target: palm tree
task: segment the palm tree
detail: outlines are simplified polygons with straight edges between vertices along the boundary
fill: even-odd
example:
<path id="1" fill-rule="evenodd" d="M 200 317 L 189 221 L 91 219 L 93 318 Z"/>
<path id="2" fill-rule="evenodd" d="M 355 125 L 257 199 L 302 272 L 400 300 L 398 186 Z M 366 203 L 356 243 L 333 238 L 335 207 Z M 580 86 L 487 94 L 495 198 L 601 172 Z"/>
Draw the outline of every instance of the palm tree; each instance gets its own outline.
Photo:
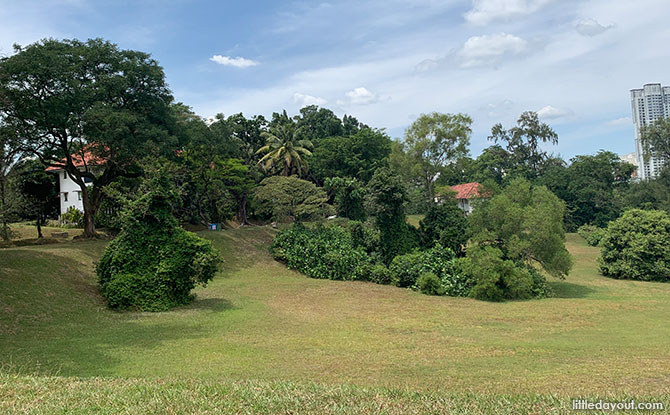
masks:
<path id="1" fill-rule="evenodd" d="M 303 157 L 312 155 L 310 150 L 313 146 L 309 140 L 300 138 L 300 131 L 292 120 L 271 129 L 270 132 L 263 132 L 261 135 L 266 139 L 266 145 L 257 150 L 256 154 L 266 153 L 258 162 L 266 171 L 279 164 L 283 164 L 281 175 L 288 176 L 294 173 L 300 175 L 307 170 L 307 164 Z"/>

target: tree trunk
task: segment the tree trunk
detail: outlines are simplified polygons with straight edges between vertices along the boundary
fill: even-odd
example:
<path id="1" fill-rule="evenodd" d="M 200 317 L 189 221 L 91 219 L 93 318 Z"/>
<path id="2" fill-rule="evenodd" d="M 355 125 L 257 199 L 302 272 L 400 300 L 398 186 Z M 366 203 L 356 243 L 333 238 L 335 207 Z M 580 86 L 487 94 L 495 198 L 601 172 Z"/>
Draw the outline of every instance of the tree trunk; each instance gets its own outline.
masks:
<path id="1" fill-rule="evenodd" d="M 97 236 L 95 228 L 94 218 L 95 214 L 96 207 L 90 197 L 88 190 L 85 185 L 80 185 L 84 210 L 84 236 L 88 238 L 93 238 Z"/>
<path id="2" fill-rule="evenodd" d="M 2 209 L 0 212 L 0 214 L 2 217 L 2 227 L 0 230 L 0 236 L 3 240 L 7 241 L 10 239 L 8 223 L 7 224 L 6 213 L 5 179 L 3 176 L 0 180 L 0 201 Z"/>
<path id="3" fill-rule="evenodd" d="M 247 195 L 245 192 L 238 200 L 238 221 L 240 222 L 240 226 L 250 225 L 249 224 L 247 220 L 247 211 L 246 207 L 247 201 Z"/>
<path id="4" fill-rule="evenodd" d="M 36 223 L 38 235 L 38 239 L 44 238 L 43 237 L 43 236 L 41 228 L 42 214 L 41 209 L 39 209 L 37 213 L 37 218 Z"/>

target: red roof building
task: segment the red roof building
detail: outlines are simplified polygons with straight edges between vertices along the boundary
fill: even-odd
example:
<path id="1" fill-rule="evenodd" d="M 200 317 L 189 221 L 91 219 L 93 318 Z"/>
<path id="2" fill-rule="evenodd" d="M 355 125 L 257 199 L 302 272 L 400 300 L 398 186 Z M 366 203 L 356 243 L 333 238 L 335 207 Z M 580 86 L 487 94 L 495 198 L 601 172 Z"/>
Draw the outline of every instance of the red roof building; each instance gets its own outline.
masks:
<path id="1" fill-rule="evenodd" d="M 83 150 L 72 154 L 71 157 L 73 162 L 76 167 L 81 168 L 94 166 L 99 165 L 103 165 L 106 160 L 100 158 L 94 155 L 88 148 L 84 148 Z M 67 161 L 64 157 L 61 161 L 62 165 L 51 166 L 46 169 L 46 171 L 54 171 L 63 170 Z M 83 158 L 82 156 L 82 152 L 83 151 Z"/>
<path id="2" fill-rule="evenodd" d="M 457 199 L 458 205 L 467 215 L 473 212 L 473 200 L 475 199 L 488 198 L 490 195 L 484 191 L 478 182 L 472 182 L 470 183 L 461 184 L 449 187 L 451 191 L 455 192 L 454 197 Z M 440 195 L 437 195 L 436 202 L 440 202 Z"/>

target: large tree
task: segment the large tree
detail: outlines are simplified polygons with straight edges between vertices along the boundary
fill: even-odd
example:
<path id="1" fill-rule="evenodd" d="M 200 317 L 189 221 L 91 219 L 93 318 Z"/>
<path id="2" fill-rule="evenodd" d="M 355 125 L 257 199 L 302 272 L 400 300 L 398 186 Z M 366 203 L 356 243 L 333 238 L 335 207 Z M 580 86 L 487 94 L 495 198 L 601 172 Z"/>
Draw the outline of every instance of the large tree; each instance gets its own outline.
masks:
<path id="1" fill-rule="evenodd" d="M 423 188 L 426 200 L 431 200 L 434 196 L 434 183 L 447 165 L 467 155 L 471 129 L 472 120 L 467 114 L 443 114 L 435 112 L 428 114 L 423 114 L 406 130 L 404 143 L 405 151 L 411 161 L 412 174 Z"/>
<path id="2" fill-rule="evenodd" d="M 59 166 L 80 187 L 84 209 L 85 235 L 91 237 L 95 235 L 94 216 L 101 202 L 104 187 L 120 176 L 138 174 L 137 161 L 142 155 L 161 148 L 169 138 L 173 117 L 169 106 L 173 99 L 165 81 L 163 70 L 147 53 L 119 49 L 115 44 L 99 39 L 85 41 L 46 39 L 25 47 L 16 46 L 14 55 L 0 59 L 0 116 L 5 119 L 23 152 L 36 157 L 46 166 Z"/>
<path id="3" fill-rule="evenodd" d="M 558 135 L 549 125 L 540 121 L 537 113 L 529 111 L 522 113 L 517 121 L 517 125 L 509 129 L 503 128 L 502 124 L 497 124 L 492 127 L 491 135 L 487 138 L 496 143 L 504 143 L 507 151 L 511 157 L 512 165 L 507 173 L 513 177 L 522 175 L 531 181 L 541 175 L 548 161 L 552 159 L 548 153 L 542 149 L 542 145 L 547 144 L 557 145 L 558 141 Z"/>

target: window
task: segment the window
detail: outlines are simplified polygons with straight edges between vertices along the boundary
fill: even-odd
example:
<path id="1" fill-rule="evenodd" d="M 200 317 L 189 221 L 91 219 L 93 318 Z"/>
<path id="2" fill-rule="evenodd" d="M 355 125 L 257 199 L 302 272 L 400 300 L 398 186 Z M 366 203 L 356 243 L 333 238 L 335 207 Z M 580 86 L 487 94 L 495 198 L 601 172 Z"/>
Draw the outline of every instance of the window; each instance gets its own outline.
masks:
<path id="1" fill-rule="evenodd" d="M 67 179 L 67 175 L 66 171 L 63 171 L 63 180 L 66 180 Z"/>
<path id="2" fill-rule="evenodd" d="M 82 201 L 80 200 L 82 200 L 81 191 L 79 191 L 77 192 L 78 198 L 78 200 Z"/>
<path id="3" fill-rule="evenodd" d="M 68 192 L 63 192 L 63 198 L 66 203 L 68 200 Z"/>

